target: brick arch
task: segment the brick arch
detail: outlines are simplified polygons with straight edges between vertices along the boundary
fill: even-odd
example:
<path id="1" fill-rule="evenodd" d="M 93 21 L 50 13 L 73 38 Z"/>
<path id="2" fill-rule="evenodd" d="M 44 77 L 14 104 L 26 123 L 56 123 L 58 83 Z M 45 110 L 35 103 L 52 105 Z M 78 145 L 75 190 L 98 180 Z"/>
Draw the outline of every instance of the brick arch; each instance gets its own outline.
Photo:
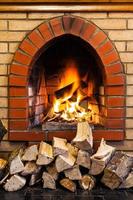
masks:
<path id="1" fill-rule="evenodd" d="M 14 55 L 12 63 L 10 67 L 9 84 L 9 139 L 12 140 L 30 140 L 40 140 L 44 137 L 43 133 L 38 134 L 32 133 L 28 131 L 28 91 L 27 87 L 29 72 L 32 67 L 33 63 L 38 57 L 40 51 L 44 46 L 48 42 L 52 39 L 59 36 L 66 34 L 71 34 L 79 37 L 87 42 L 96 52 L 100 58 L 106 75 L 106 84 L 105 88 L 107 112 L 107 118 L 105 128 L 105 130 L 94 131 L 94 135 L 95 139 L 100 139 L 102 136 L 109 140 L 119 140 L 123 139 L 124 133 L 124 118 L 125 112 L 124 108 L 125 98 L 124 99 L 125 91 L 125 77 L 123 71 L 123 67 L 121 62 L 117 51 L 112 43 L 104 32 L 92 22 L 83 19 L 78 17 L 67 15 L 63 15 L 65 16 L 54 18 L 41 24 L 26 36 L 19 46 L 17 50 Z M 21 130 L 25 130 L 25 136 L 21 131 Z"/>

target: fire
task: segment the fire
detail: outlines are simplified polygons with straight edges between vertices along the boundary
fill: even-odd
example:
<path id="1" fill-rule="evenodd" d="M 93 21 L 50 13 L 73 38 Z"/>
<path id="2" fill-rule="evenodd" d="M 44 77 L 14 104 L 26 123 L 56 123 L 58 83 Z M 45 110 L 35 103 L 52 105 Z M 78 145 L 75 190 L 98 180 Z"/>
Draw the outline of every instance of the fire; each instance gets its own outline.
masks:
<path id="1" fill-rule="evenodd" d="M 94 105 L 90 103 L 87 102 L 89 102 L 87 98 L 93 95 L 93 83 L 91 82 L 85 87 L 87 88 L 86 90 L 87 94 L 84 93 L 84 87 L 82 87 L 82 83 L 84 83 L 84 76 L 81 80 L 81 78 L 79 74 L 78 69 L 75 62 L 71 60 L 70 60 L 65 67 L 62 73 L 61 74 L 61 80 L 57 94 L 55 95 L 56 97 L 54 101 L 53 108 L 55 116 L 57 114 L 61 115 L 60 116 L 60 119 L 68 121 L 81 121 L 85 120 L 90 121 L 90 120 L 92 117 L 92 112 L 94 116 L 96 113 L 98 116 L 99 112 L 98 105 Z M 85 106 L 81 106 L 82 101 L 86 101 L 83 103 L 87 104 Z M 58 95 L 58 99 L 57 97 Z"/>

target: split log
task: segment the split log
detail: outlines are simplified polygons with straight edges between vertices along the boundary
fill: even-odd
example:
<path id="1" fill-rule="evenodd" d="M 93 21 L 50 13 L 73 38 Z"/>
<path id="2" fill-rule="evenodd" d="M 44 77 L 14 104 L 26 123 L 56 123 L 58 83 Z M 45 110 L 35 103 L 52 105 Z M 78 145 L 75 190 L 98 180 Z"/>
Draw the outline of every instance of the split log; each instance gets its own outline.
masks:
<path id="1" fill-rule="evenodd" d="M 89 191 L 93 189 L 95 186 L 95 182 L 96 182 L 94 177 L 93 177 L 89 175 L 84 175 L 80 181 L 79 182 L 80 187 L 85 190 L 89 190 Z"/>
<path id="2" fill-rule="evenodd" d="M 77 132 L 76 136 L 72 141 L 73 144 L 75 144 L 75 146 L 82 150 L 86 150 L 92 152 L 93 143 L 93 139 L 92 132 L 91 128 L 87 122 L 79 122 L 77 126 Z"/>
<path id="3" fill-rule="evenodd" d="M 1 120 L 0 121 L 0 141 L 1 141 L 3 137 L 7 132 L 7 131 L 3 124 Z"/>
<path id="4" fill-rule="evenodd" d="M 43 180 L 43 188 L 54 189 L 56 189 L 56 184 L 54 179 L 49 173 L 45 172 L 44 171 L 42 176 Z"/>
<path id="5" fill-rule="evenodd" d="M 101 182 L 105 184 L 105 185 L 111 189 L 115 189 L 119 187 L 120 185 L 128 175 L 129 171 L 130 171 L 132 166 L 133 166 L 133 157 L 124 153 L 125 152 L 116 152 L 112 159 L 109 162 L 107 166 L 104 170 L 104 174 L 101 180 Z"/>
<path id="6" fill-rule="evenodd" d="M 71 180 L 67 178 L 65 178 L 60 181 L 60 185 L 67 189 L 68 190 L 72 192 L 75 192 L 76 190 L 76 184 Z"/>
<path id="7" fill-rule="evenodd" d="M 21 160 L 20 155 L 18 155 L 11 161 L 10 166 L 10 173 L 11 175 L 14 174 L 22 172 L 24 169 L 24 165 L 22 161 Z"/>
<path id="8" fill-rule="evenodd" d="M 11 178 L 7 180 L 4 186 L 3 186 L 6 191 L 11 191 L 9 192 L 13 191 L 16 191 L 22 188 L 23 188 L 26 183 L 26 179 L 25 178 L 18 175 L 14 175 L 12 176 L 11 177 Z"/>
<path id="9" fill-rule="evenodd" d="M 7 160 L 0 158 L 0 181 L 4 176 L 5 169 L 6 167 L 8 162 L 7 161 Z"/>
<path id="10" fill-rule="evenodd" d="M 78 154 L 78 148 L 71 144 L 72 143 L 67 143 L 68 151 L 69 153 L 70 151 L 71 155 L 75 157 L 76 158 Z"/>
<path id="11" fill-rule="evenodd" d="M 37 166 L 35 162 L 31 161 L 30 161 L 26 163 L 24 169 L 21 173 L 22 176 L 26 176 L 31 174 L 35 172 L 37 170 Z"/>
<path id="12" fill-rule="evenodd" d="M 76 160 L 76 158 L 69 153 L 68 157 L 63 157 L 65 156 L 60 155 L 56 158 L 55 165 L 58 172 L 61 172 L 67 169 L 72 168 Z"/>
<path id="13" fill-rule="evenodd" d="M 76 165 L 71 168 L 64 171 L 65 176 L 71 180 L 81 180 L 82 176 L 78 165 Z"/>
<path id="14" fill-rule="evenodd" d="M 66 139 L 54 137 L 53 140 L 53 144 L 54 156 L 61 155 L 68 157 L 66 156 L 68 156 L 68 152 L 67 141 Z"/>
<path id="15" fill-rule="evenodd" d="M 78 153 L 77 159 L 76 163 L 79 165 L 88 169 L 90 169 L 90 154 L 86 151 L 79 150 Z"/>
<path id="16" fill-rule="evenodd" d="M 58 178 L 59 172 L 58 174 L 57 170 L 55 166 L 55 163 L 52 163 L 46 167 L 47 172 L 55 179 L 53 180 L 57 180 Z"/>
<path id="17" fill-rule="evenodd" d="M 42 177 L 42 172 L 41 174 L 42 170 L 42 167 L 41 166 L 37 166 L 37 167 L 36 171 L 32 174 L 29 182 L 29 186 L 32 186 L 41 181 Z"/>
<path id="18" fill-rule="evenodd" d="M 105 141 L 103 140 L 105 139 L 102 139 L 99 147 L 96 153 L 92 156 L 91 155 L 91 160 L 92 162 L 91 167 L 89 173 L 92 175 L 97 175 L 101 173 L 104 169 L 111 158 L 115 151 L 115 148 L 109 145 L 107 145 Z"/>
<path id="19" fill-rule="evenodd" d="M 42 141 L 40 144 L 38 157 L 37 162 L 36 160 L 37 165 L 46 165 L 50 164 L 53 160 L 54 159 L 53 154 L 53 150 L 52 146 Z"/>
<path id="20" fill-rule="evenodd" d="M 128 175 L 127 177 L 122 183 L 119 187 L 120 188 L 125 188 L 123 189 L 128 188 L 129 188 L 133 187 L 133 168 L 132 170 Z"/>
<path id="21" fill-rule="evenodd" d="M 37 157 L 38 153 L 38 150 L 37 145 L 33 145 L 25 149 L 24 155 L 22 156 L 22 160 L 25 161 L 35 161 Z"/>

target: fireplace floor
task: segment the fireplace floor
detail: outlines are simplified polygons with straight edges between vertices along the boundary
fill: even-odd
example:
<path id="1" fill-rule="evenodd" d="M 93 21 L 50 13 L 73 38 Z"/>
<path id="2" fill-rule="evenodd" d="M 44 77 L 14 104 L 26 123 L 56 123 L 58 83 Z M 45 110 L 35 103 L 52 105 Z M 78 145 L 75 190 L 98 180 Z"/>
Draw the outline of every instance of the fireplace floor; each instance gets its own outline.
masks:
<path id="1" fill-rule="evenodd" d="M 113 191 L 107 188 L 101 187 L 96 188 L 89 192 L 81 190 L 77 190 L 77 192 L 76 193 L 72 193 L 68 191 L 60 189 L 54 190 L 49 190 L 43 189 L 39 187 L 25 187 L 25 188 L 19 191 L 15 192 L 5 192 L 2 188 L 0 191 L 0 199 L 5 200 L 9 199 L 18 200 L 120 200 L 133 200 L 133 189 L 121 190 L 115 190 Z"/>

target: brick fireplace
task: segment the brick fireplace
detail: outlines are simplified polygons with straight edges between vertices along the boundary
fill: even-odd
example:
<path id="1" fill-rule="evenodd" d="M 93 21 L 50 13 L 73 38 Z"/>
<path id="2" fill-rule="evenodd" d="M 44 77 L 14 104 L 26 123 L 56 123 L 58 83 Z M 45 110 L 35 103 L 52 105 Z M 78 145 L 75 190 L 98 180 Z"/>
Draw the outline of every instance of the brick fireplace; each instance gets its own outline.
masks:
<path id="1" fill-rule="evenodd" d="M 0 117 L 8 130 L 8 138 L 4 140 L 15 141 L 38 141 L 42 140 L 51 141 L 53 135 L 64 137 L 63 132 L 45 132 L 41 130 L 30 128 L 29 109 L 28 83 L 30 74 L 40 56 L 44 53 L 45 49 L 49 43 L 57 38 L 65 37 L 66 35 L 70 35 L 83 41 L 88 45 L 97 59 L 98 65 L 103 75 L 102 93 L 100 93 L 100 97 L 104 100 L 104 107 L 105 121 L 104 126 L 95 127 L 93 131 L 95 141 L 99 141 L 103 137 L 109 141 L 114 141 L 114 145 L 118 146 L 118 149 L 122 149 L 128 151 L 132 151 L 132 120 L 133 116 L 132 103 L 132 62 L 133 64 L 132 53 L 133 13 L 126 8 L 117 12 L 118 8 L 113 10 L 104 7 L 103 10 L 95 10 L 91 7 L 92 11 L 86 10 L 90 8 L 88 3 L 86 7 L 83 3 L 77 10 L 72 7 L 59 7 L 59 11 L 55 7 L 46 11 L 42 6 L 39 11 L 35 10 L 35 6 L 33 3 L 33 11 L 28 7 L 15 12 L 7 10 L 1 11 L 0 15 L 1 25 L 0 37 L 1 43 L 1 52 L 0 77 L 1 75 L 0 84 L 2 93 L 0 95 L 1 109 Z M 69 131 L 64 134 L 67 139 L 71 139 L 75 136 L 75 131 Z M 39 107 L 43 104 L 42 99 L 44 98 L 40 98 Z M 51 88 L 47 88 L 50 95 L 52 93 Z"/>

